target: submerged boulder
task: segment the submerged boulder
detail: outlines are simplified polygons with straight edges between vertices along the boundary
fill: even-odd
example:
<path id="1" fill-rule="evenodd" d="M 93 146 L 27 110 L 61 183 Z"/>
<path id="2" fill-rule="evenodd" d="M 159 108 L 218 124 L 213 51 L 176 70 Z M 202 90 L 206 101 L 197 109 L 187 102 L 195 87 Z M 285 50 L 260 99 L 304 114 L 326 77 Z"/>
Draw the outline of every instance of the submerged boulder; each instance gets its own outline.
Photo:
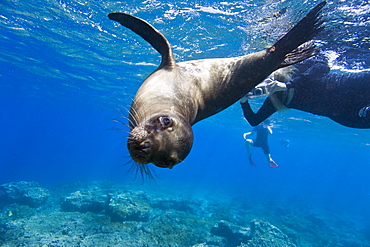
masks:
<path id="1" fill-rule="evenodd" d="M 252 239 L 252 233 L 250 228 L 243 227 L 236 225 L 233 224 L 224 220 L 222 220 L 218 222 L 216 226 L 215 226 L 211 229 L 211 233 L 217 236 L 224 237 L 227 241 L 227 246 L 239 246 L 242 242 L 244 243 L 251 239 Z"/>
<path id="2" fill-rule="evenodd" d="M 252 239 L 248 241 L 248 242 L 240 246 L 251 247 L 278 247 L 282 246 L 289 247 L 294 247 L 296 246 L 287 235 L 283 233 L 280 229 L 273 225 L 268 222 L 260 220 L 255 219 L 250 222 L 250 226 L 252 234 Z"/>
<path id="3" fill-rule="evenodd" d="M 236 247 L 238 246 L 243 247 L 278 247 L 282 246 L 291 247 L 297 246 L 290 240 L 288 236 L 281 231 L 281 230 L 267 222 L 259 220 L 252 220 L 249 227 L 242 227 L 223 220 L 221 220 L 211 229 L 211 233 L 217 236 L 220 236 L 225 238 L 227 242 L 227 246 Z"/>
<path id="4" fill-rule="evenodd" d="M 70 212 L 78 212 L 83 213 L 88 212 L 99 213 L 105 210 L 108 204 L 109 200 L 109 196 L 101 191 L 93 190 L 79 190 L 72 193 L 68 196 L 64 198 L 64 199 L 61 203 L 61 207 L 63 211 Z"/>
<path id="5" fill-rule="evenodd" d="M 0 188 L 0 207 L 8 204 L 15 203 L 22 205 L 26 205 L 30 207 L 36 208 L 45 203 L 46 200 L 50 197 L 50 193 L 47 189 L 43 188 L 36 182 L 31 182 L 22 181 L 18 182 L 13 182 L 1 185 Z"/>
<path id="6" fill-rule="evenodd" d="M 108 207 L 105 213 L 110 216 L 112 221 L 116 222 L 131 221 L 149 221 L 150 211 L 151 207 L 145 199 L 139 196 L 132 195 L 131 193 L 123 193 L 112 196 L 110 199 Z"/>

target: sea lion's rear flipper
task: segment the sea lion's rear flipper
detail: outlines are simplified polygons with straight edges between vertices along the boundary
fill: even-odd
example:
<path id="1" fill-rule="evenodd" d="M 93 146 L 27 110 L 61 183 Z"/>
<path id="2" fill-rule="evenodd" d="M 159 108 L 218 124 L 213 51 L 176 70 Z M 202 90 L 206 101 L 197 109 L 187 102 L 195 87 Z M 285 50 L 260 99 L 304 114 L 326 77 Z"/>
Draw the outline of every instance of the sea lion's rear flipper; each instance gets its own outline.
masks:
<path id="1" fill-rule="evenodd" d="M 145 40 L 149 43 L 162 55 L 162 59 L 161 63 L 159 67 L 160 68 L 167 66 L 174 66 L 175 62 L 173 55 L 172 50 L 168 41 L 162 33 L 161 33 L 151 25 L 145 21 L 141 19 L 128 14 L 116 12 L 108 14 L 108 18 L 118 22 L 122 25 L 130 29 L 134 32 L 139 35 Z"/>
<path id="2" fill-rule="evenodd" d="M 284 61 L 280 67 L 283 67 L 299 62 L 316 54 L 318 50 L 315 46 L 313 42 L 305 43 L 310 40 L 321 31 L 324 27 L 322 26 L 323 22 L 320 15 L 322 8 L 326 5 L 326 1 L 323 1 L 314 8 L 296 25 L 284 36 L 278 41 L 270 48 L 269 47 L 270 52 L 275 52 L 278 56 L 280 55 L 285 56 Z"/>
<path id="3" fill-rule="evenodd" d="M 306 59 L 319 53 L 320 49 L 316 47 L 315 42 L 311 40 L 301 45 L 297 48 L 291 52 L 287 54 L 284 60 L 280 65 L 279 68 L 282 68 L 302 61 Z"/>

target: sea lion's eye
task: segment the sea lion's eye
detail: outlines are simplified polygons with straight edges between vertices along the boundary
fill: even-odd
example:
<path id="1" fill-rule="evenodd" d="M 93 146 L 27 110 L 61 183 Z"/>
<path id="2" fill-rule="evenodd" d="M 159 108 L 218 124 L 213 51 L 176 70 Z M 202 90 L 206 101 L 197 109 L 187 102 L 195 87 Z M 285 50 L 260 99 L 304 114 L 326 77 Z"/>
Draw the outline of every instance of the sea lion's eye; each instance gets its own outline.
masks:
<path id="1" fill-rule="evenodd" d="M 159 117 L 159 120 L 162 126 L 162 127 L 166 128 L 172 126 L 172 120 L 170 118 L 166 117 Z"/>

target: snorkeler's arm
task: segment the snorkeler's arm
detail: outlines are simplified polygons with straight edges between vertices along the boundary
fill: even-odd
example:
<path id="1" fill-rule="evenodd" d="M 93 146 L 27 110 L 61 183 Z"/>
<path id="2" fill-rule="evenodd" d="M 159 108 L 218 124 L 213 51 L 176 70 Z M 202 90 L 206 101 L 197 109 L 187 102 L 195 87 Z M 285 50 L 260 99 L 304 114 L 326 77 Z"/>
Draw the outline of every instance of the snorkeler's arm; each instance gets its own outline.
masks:
<path id="1" fill-rule="evenodd" d="M 327 62 L 323 61 L 311 61 L 312 63 L 312 65 L 305 71 L 299 75 L 302 79 L 309 80 L 320 78 L 326 75 L 330 72 L 330 68 Z M 296 78 L 292 79 L 295 80 Z"/>
<path id="2" fill-rule="evenodd" d="M 244 133 L 243 136 L 244 139 L 247 139 L 247 136 L 252 134 L 252 132 L 246 132 L 248 133 Z"/>
<path id="3" fill-rule="evenodd" d="M 273 114 L 276 110 L 271 101 L 268 97 L 267 97 L 264 103 L 257 113 L 254 113 L 248 101 L 241 103 L 241 106 L 243 111 L 243 115 L 252 126 L 256 126 L 258 125 Z"/>

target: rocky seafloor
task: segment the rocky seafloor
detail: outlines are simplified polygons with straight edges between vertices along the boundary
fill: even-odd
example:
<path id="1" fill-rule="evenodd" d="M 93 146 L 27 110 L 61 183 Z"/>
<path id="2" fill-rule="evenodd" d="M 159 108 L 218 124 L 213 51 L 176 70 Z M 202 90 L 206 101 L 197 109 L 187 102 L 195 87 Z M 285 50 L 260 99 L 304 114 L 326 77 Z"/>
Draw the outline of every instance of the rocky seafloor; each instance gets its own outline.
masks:
<path id="1" fill-rule="evenodd" d="M 0 185 L 0 246 L 195 246 L 243 246 L 247 247 L 292 246 L 370 246 L 370 227 L 358 229 L 354 220 L 337 216 L 327 217 L 308 211 L 303 212 L 287 205 L 275 205 L 271 207 L 252 207 L 244 200 L 220 197 L 213 198 L 208 195 L 194 197 L 178 192 L 166 192 L 157 188 L 153 189 L 144 186 L 120 185 L 107 181 L 68 184 L 50 189 L 43 188 L 38 183 L 21 181 Z"/>

